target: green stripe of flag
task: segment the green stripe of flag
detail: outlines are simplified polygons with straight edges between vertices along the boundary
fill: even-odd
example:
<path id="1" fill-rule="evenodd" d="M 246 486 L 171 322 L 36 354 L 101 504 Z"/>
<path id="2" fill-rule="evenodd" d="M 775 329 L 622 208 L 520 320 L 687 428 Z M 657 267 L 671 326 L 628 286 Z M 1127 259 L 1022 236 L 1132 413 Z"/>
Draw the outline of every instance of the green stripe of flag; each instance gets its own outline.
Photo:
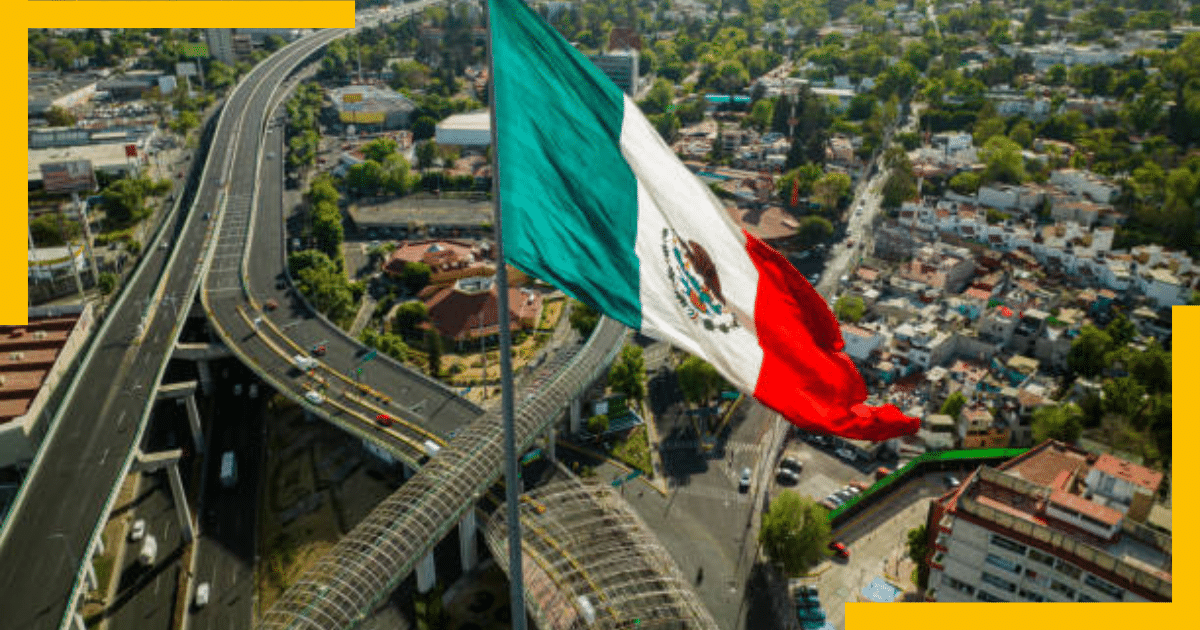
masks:
<path id="1" fill-rule="evenodd" d="M 504 218 L 503 233 L 506 261 L 533 276 L 552 283 L 631 327 L 641 328 L 638 261 L 634 252 L 637 222 L 636 180 L 619 149 L 624 104 L 622 92 L 584 56 L 518 0 L 492 0 L 491 19 L 495 81 L 500 196 Z"/>

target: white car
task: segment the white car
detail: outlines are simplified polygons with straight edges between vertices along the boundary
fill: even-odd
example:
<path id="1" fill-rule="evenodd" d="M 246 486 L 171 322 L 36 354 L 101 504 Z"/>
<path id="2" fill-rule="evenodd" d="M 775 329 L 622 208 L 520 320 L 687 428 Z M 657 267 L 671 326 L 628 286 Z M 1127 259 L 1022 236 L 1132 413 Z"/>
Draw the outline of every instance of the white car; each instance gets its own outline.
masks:
<path id="1" fill-rule="evenodd" d="M 838 456 L 848 461 L 853 461 L 855 457 L 854 453 L 850 449 L 842 447 L 843 448 L 838 448 L 835 452 Z"/>
<path id="2" fill-rule="evenodd" d="M 196 589 L 194 603 L 196 608 L 202 608 L 208 603 L 210 594 L 210 585 L 208 582 L 204 582 L 199 584 Z"/>
<path id="3" fill-rule="evenodd" d="M 130 530 L 130 541 L 135 542 L 142 540 L 145 534 L 146 528 L 146 523 L 144 519 L 138 519 L 134 521 Z"/>
<path id="4" fill-rule="evenodd" d="M 325 398 L 318 392 L 313 390 L 309 390 L 305 392 L 305 398 L 310 402 L 317 405 L 322 404 Z"/>

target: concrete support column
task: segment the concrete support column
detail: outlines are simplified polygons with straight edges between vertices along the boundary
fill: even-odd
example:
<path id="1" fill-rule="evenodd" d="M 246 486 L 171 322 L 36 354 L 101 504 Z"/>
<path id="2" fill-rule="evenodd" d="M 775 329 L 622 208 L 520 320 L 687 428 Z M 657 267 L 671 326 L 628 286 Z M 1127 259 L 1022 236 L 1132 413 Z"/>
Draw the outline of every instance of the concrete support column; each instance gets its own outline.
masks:
<path id="1" fill-rule="evenodd" d="M 187 414 L 196 452 L 199 454 L 204 452 L 204 446 L 202 429 L 200 423 L 200 415 L 195 400 L 195 393 L 188 395 L 185 399 L 185 404 L 187 408 Z"/>
<path id="2" fill-rule="evenodd" d="M 428 593 L 433 587 L 436 579 L 435 566 L 433 552 L 431 551 L 416 565 L 417 586 L 418 592 L 422 594 Z"/>
<path id="3" fill-rule="evenodd" d="M 581 402 L 580 398 L 576 397 L 571 400 L 570 407 L 570 430 L 571 434 L 578 434 L 581 429 Z"/>
<path id="4" fill-rule="evenodd" d="M 556 434 L 556 427 L 552 425 L 547 428 L 545 440 L 544 455 L 551 462 L 556 462 L 556 452 L 555 448 Z"/>
<path id="5" fill-rule="evenodd" d="M 210 395 L 213 393 L 212 384 L 212 375 L 210 366 L 208 360 L 201 360 L 197 361 L 200 380 L 200 389 L 203 394 Z"/>
<path id="6" fill-rule="evenodd" d="M 478 562 L 477 545 L 477 523 L 473 505 L 464 515 L 459 524 L 460 544 L 460 556 L 464 573 L 471 571 Z"/>
<path id="7" fill-rule="evenodd" d="M 76 612 L 72 615 L 73 619 L 73 626 L 75 630 L 88 630 L 83 617 L 80 613 Z"/>
<path id="8" fill-rule="evenodd" d="M 96 547 L 94 553 L 97 554 L 104 554 L 106 549 L 103 540 L 103 536 L 97 538 L 96 543 Z"/>
<path id="9" fill-rule="evenodd" d="M 405 480 L 409 479 L 414 475 L 416 471 L 410 467 L 407 463 L 402 462 L 403 472 L 403 476 Z"/>
<path id="10" fill-rule="evenodd" d="M 168 476 L 172 492 L 173 500 L 180 523 L 182 536 L 185 543 L 191 541 L 194 537 L 190 512 L 187 502 L 187 498 L 179 471 L 177 460 L 168 467 Z"/>

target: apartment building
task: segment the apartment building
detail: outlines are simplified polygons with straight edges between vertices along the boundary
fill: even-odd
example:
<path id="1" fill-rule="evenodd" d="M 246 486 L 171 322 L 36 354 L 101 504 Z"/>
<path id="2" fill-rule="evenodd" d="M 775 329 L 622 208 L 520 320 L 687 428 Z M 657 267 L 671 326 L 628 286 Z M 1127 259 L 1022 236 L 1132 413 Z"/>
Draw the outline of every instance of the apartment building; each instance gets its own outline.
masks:
<path id="1" fill-rule="evenodd" d="M 1055 441 L 1048 441 L 997 467 L 981 466 L 962 485 L 931 503 L 927 527 L 931 544 L 928 600 L 948 602 L 994 601 L 1057 602 L 1138 602 L 1171 600 L 1171 542 L 1169 513 L 1154 502 L 1163 474 L 1109 455 L 1095 455 Z"/>

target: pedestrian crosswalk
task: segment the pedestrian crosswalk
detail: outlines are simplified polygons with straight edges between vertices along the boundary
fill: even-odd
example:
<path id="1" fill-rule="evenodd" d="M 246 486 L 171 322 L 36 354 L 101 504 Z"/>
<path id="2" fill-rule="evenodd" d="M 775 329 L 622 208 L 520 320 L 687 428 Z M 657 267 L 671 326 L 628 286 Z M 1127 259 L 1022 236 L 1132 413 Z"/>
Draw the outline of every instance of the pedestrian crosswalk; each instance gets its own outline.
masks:
<path id="1" fill-rule="evenodd" d="M 695 484 L 690 484 L 677 487 L 675 491 L 681 494 L 705 498 L 739 504 L 748 504 L 750 500 L 749 494 L 743 494 L 732 488 L 728 489 L 724 489 L 711 486 Z"/>

